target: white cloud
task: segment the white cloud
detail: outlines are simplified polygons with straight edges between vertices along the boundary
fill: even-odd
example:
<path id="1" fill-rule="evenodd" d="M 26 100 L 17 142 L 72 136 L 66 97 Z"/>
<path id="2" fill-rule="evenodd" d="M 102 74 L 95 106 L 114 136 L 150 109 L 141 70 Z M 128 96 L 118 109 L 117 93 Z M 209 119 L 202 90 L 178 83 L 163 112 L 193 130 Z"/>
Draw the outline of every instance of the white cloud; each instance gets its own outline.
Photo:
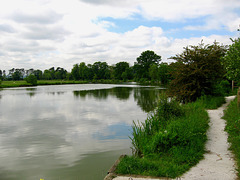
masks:
<path id="1" fill-rule="evenodd" d="M 54 11 L 40 12 L 37 15 L 36 12 L 32 12 L 31 14 L 27 14 L 22 12 L 19 12 L 17 11 L 8 18 L 10 18 L 18 23 L 35 24 L 51 24 L 55 23 L 60 20 L 61 20 L 63 15 L 58 14 L 55 12 Z"/>
<path id="2" fill-rule="evenodd" d="M 18 68 L 22 67 L 26 68 L 39 68 L 43 70 L 55 66 L 60 66 L 70 70 L 74 64 L 83 61 L 87 63 L 92 63 L 100 60 L 112 64 L 122 61 L 127 61 L 133 64 L 142 51 L 149 49 L 162 56 L 164 61 L 168 61 L 167 58 L 181 52 L 182 48 L 189 44 L 196 44 L 200 42 L 202 38 L 212 42 L 215 40 L 225 43 L 231 43 L 228 36 L 221 36 L 214 33 L 206 37 L 196 37 L 181 39 L 177 39 L 167 35 L 166 30 L 161 26 L 161 22 L 171 22 L 174 28 L 184 31 L 189 30 L 203 31 L 224 29 L 230 32 L 236 31 L 240 22 L 240 15 L 237 11 L 240 7 L 240 0 L 204 0 L 200 1 L 184 0 L 171 0 L 167 1 L 159 0 L 124 0 L 120 1 L 102 0 L 73 0 L 69 1 L 61 0 L 8 0 L 1 4 L 0 9 L 0 48 L 1 46 L 0 59 L 1 69 L 9 69 L 13 67 Z M 116 26 L 115 22 L 105 20 L 98 22 L 96 20 L 107 17 L 126 19 L 133 19 L 135 14 L 145 18 L 145 21 L 158 20 L 160 25 L 153 27 L 148 27 L 141 25 L 122 33 L 109 32 L 107 28 Z M 182 28 L 174 27 L 174 23 L 181 23 L 195 18 L 203 18 L 204 24 L 196 24 Z"/>

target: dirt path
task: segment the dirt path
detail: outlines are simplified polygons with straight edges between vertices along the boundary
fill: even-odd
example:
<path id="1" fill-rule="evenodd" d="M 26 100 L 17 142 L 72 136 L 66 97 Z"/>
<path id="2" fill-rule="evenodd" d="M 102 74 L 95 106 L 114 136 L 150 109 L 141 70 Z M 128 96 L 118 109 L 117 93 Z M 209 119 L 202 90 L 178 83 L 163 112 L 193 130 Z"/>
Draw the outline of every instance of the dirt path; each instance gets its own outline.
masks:
<path id="1" fill-rule="evenodd" d="M 226 98 L 226 103 L 218 109 L 214 110 L 208 110 L 210 121 L 209 125 L 210 125 L 209 129 L 207 133 L 208 139 L 206 146 L 207 153 L 204 155 L 204 159 L 199 162 L 196 166 L 192 168 L 180 178 L 176 178 L 179 180 L 233 180 L 237 178 L 235 168 L 235 163 L 232 157 L 233 157 L 232 153 L 228 150 L 229 146 L 227 141 L 228 135 L 224 130 L 225 126 L 225 120 L 221 119 L 224 110 L 230 102 L 232 100 L 236 97 L 235 96 L 231 96 Z M 121 177 L 117 177 L 113 180 L 154 180 L 149 178 L 141 178 Z"/>
<path id="2" fill-rule="evenodd" d="M 208 110 L 209 115 L 210 119 L 210 126 L 208 132 L 208 140 L 206 146 L 207 153 L 204 155 L 204 159 L 198 163 L 195 167 L 191 168 L 188 172 L 181 177 L 181 179 L 202 180 L 233 180 L 237 178 L 235 168 L 235 163 L 232 157 L 233 157 L 232 153 L 228 150 L 229 146 L 227 141 L 228 135 L 224 130 L 225 126 L 225 120 L 221 119 L 223 115 L 223 111 L 229 103 L 236 96 L 231 96 L 226 98 L 227 103 L 215 110 Z"/>

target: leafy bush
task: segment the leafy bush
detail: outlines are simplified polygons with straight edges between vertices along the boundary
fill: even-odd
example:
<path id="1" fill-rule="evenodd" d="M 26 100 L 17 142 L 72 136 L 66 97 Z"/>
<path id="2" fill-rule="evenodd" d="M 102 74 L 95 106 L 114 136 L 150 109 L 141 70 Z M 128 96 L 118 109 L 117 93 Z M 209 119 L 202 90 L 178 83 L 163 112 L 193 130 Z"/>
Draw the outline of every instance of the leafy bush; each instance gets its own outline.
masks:
<path id="1" fill-rule="evenodd" d="M 195 100 L 203 95 L 214 95 L 213 93 L 217 83 L 222 79 L 225 73 L 223 66 L 222 67 L 220 58 L 223 57 L 226 51 L 226 47 L 218 44 L 217 42 L 214 42 L 213 45 L 204 45 L 202 41 L 198 46 L 189 46 L 184 49 L 183 53 L 182 53 L 170 58 L 178 61 L 171 64 L 171 73 L 173 80 L 170 82 L 169 93 L 172 96 L 176 96 L 180 100 L 184 102 L 194 102 Z"/>
<path id="2" fill-rule="evenodd" d="M 218 96 L 224 96 L 228 95 L 231 91 L 231 85 L 229 81 L 227 80 L 223 80 L 221 81 L 215 85 L 215 86 L 213 90 L 213 95 Z"/>
<path id="3" fill-rule="evenodd" d="M 27 83 L 31 83 L 30 84 L 35 86 L 36 84 L 37 86 L 37 77 L 34 75 L 29 75 L 29 76 L 25 78 L 27 79 L 25 79 Z"/>

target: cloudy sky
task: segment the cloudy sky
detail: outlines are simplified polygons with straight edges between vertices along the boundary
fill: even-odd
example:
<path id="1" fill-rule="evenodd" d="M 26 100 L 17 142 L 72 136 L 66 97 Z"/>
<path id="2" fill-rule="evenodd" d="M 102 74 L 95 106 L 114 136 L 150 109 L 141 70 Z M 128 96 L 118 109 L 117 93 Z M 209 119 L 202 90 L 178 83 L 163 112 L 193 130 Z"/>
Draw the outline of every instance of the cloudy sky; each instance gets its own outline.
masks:
<path id="1" fill-rule="evenodd" d="M 239 37 L 238 29 L 240 22 L 240 0 L 203 0 L 199 1 L 185 0 L 88 0 L 0 0 L 0 69 L 8 70 L 12 68 L 38 69 L 42 70 L 60 66 L 70 71 L 74 64 L 82 62 L 91 63 L 98 61 L 104 61 L 111 65 L 121 61 L 126 61 L 133 65 L 139 55 L 146 50 L 152 50 L 162 57 L 162 62 L 169 62 L 169 57 L 182 52 L 183 48 L 188 45 L 196 45 L 203 39 L 205 43 L 211 43 L 215 40 L 224 44 L 231 44 L 230 38 Z"/>

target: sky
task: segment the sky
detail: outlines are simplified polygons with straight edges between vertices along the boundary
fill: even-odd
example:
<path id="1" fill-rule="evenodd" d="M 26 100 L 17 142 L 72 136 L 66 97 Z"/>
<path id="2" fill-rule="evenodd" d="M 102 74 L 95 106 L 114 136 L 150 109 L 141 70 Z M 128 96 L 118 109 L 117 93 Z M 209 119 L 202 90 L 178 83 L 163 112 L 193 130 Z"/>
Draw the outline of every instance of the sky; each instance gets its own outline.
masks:
<path id="1" fill-rule="evenodd" d="M 190 45 L 198 45 L 202 39 L 205 44 L 211 44 L 215 41 L 225 45 L 231 44 L 230 38 L 236 38 L 240 36 L 239 28 L 240 22 L 240 0 L 203 0 L 199 1 L 185 0 L 88 0 L 0 0 L 0 69 L 6 71 L 12 68 L 37 69 L 44 70 L 53 67 L 62 67 L 70 72 L 74 64 L 83 62 L 92 64 L 98 61 L 106 62 L 110 65 L 123 61 L 129 62 L 131 66 L 136 62 L 136 58 L 140 56 L 143 51 L 151 50 L 162 57 L 162 62 L 173 62 L 170 57 L 183 52 L 183 47 Z"/>

